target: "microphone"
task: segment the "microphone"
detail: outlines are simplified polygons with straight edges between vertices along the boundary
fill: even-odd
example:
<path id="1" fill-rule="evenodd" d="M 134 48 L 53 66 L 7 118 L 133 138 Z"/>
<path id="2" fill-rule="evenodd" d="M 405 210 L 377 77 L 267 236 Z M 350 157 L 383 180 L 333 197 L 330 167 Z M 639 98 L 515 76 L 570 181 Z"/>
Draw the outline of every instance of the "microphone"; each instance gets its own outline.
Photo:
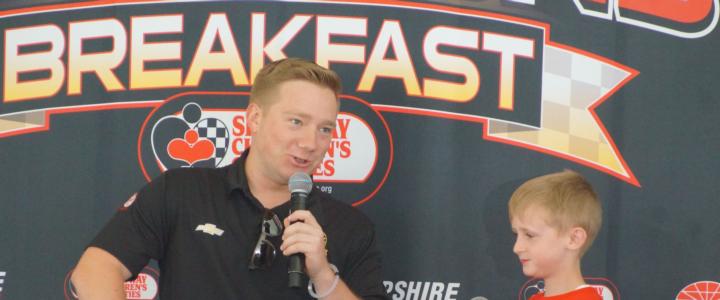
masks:
<path id="1" fill-rule="evenodd" d="M 312 188 L 312 180 L 308 174 L 300 172 L 295 172 L 289 179 L 288 185 L 291 195 L 292 211 L 301 210 L 307 210 L 307 198 Z M 291 288 L 302 288 L 303 266 L 303 255 L 299 253 L 290 255 L 288 269 L 288 286 Z"/>

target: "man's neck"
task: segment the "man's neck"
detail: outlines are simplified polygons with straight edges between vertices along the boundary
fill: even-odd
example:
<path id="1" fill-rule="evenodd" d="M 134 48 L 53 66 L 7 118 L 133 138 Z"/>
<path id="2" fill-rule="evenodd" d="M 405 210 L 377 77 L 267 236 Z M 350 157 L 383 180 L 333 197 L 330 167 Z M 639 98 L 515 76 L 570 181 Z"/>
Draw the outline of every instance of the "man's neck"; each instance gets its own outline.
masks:
<path id="1" fill-rule="evenodd" d="M 250 152 L 245 163 L 245 174 L 251 194 L 266 208 L 271 209 L 287 202 L 290 198 L 290 194 L 288 188 L 287 183 L 279 183 L 272 180 L 264 174 L 260 167 L 251 157 L 253 153 Z"/>
<path id="2" fill-rule="evenodd" d="M 580 263 L 578 262 L 572 264 L 564 270 L 544 279 L 545 286 L 544 291 L 545 296 L 556 296 L 570 292 L 576 289 L 585 283 L 581 273 Z"/>

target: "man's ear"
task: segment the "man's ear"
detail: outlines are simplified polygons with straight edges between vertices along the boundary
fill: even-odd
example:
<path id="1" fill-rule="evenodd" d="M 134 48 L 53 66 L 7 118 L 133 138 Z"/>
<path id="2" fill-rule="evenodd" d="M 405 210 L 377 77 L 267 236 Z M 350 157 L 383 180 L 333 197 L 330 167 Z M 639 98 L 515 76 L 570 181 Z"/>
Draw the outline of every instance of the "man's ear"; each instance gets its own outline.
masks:
<path id="1" fill-rule="evenodd" d="M 246 113 L 247 122 L 248 134 L 253 135 L 258 128 L 262 118 L 262 108 L 258 104 L 254 103 L 250 103 L 247 108 Z"/>
<path id="2" fill-rule="evenodd" d="M 569 234 L 568 247 L 572 250 L 577 250 L 581 248 L 586 243 L 587 239 L 587 233 L 583 228 L 579 227 L 574 227 L 570 229 Z"/>

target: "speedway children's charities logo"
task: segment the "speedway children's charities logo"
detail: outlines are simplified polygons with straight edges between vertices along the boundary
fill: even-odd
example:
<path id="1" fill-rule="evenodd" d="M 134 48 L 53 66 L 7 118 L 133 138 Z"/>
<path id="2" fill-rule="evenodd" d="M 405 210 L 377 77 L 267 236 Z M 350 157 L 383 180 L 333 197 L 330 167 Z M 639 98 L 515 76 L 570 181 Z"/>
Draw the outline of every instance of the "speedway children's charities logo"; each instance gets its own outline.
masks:
<path id="1" fill-rule="evenodd" d="M 148 180 L 171 168 L 194 167 L 222 167 L 233 163 L 253 142 L 247 126 L 245 110 L 249 101 L 248 92 L 188 92 L 173 96 L 152 111 L 146 119 L 138 137 L 138 154 L 142 171 Z M 338 116 L 331 143 L 323 160 L 313 174 L 313 182 L 327 192 L 341 191 L 347 202 L 357 205 L 370 199 L 383 184 L 390 170 L 393 155 L 392 138 L 383 117 L 366 102 L 358 98 L 341 95 L 341 111 Z"/>
<path id="2" fill-rule="evenodd" d="M 130 281 L 126 281 L 124 284 L 126 299 L 131 300 L 156 300 L 159 292 L 159 272 L 153 268 L 146 266 L 137 276 L 136 278 Z M 75 300 L 79 298 L 75 289 L 70 280 L 72 274 L 72 270 L 66 275 L 65 282 L 65 300 Z"/>
<path id="3" fill-rule="evenodd" d="M 208 90 L 220 93 L 247 91 L 265 62 L 292 56 L 312 58 L 319 64 L 340 72 L 347 99 L 364 101 L 365 117 L 348 110 L 341 120 L 347 122 L 347 133 L 364 142 L 354 142 L 351 136 L 344 140 L 341 131 L 322 168 L 316 172 L 317 180 L 334 183 L 366 180 L 374 187 L 381 185 L 392 156 L 389 146 L 382 147 L 390 139 L 379 112 L 409 114 L 483 124 L 481 138 L 545 153 L 591 167 L 634 185 L 640 185 L 594 110 L 639 73 L 608 58 L 551 41 L 549 24 L 490 12 L 425 3 L 393 1 L 261 1 L 257 2 L 191 1 L 113 1 L 68 3 L 3 12 L 0 28 L 5 34 L 0 131 L 0 138 L 48 129 L 52 115 L 116 109 L 155 109 L 143 128 L 141 159 L 146 177 L 172 167 L 219 166 L 229 163 L 251 142 L 241 128 L 243 106 L 212 102 L 209 96 L 197 101 L 183 97 L 182 106 L 175 107 L 173 99 L 186 92 Z M 375 160 L 374 171 L 357 168 Z M 372 153 L 371 133 L 376 135 L 377 152 Z M 348 146 L 357 147 L 368 142 L 364 151 L 355 151 Z"/>
<path id="4" fill-rule="evenodd" d="M 149 274 L 150 273 L 141 272 L 134 280 L 123 283 L 127 300 L 134 299 L 156 299 L 158 292 L 158 281 L 156 277 Z"/>

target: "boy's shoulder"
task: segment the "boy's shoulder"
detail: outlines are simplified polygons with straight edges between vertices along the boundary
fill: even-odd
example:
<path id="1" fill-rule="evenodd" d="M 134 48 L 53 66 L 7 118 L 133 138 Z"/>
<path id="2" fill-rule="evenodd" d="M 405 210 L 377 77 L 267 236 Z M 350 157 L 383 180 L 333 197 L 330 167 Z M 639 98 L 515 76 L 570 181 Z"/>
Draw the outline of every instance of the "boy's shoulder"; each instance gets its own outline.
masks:
<path id="1" fill-rule="evenodd" d="M 586 287 L 580 288 L 564 294 L 555 296 L 545 297 L 543 292 L 533 295 L 529 300 L 602 300 L 602 297 L 593 286 L 586 286 Z"/>

